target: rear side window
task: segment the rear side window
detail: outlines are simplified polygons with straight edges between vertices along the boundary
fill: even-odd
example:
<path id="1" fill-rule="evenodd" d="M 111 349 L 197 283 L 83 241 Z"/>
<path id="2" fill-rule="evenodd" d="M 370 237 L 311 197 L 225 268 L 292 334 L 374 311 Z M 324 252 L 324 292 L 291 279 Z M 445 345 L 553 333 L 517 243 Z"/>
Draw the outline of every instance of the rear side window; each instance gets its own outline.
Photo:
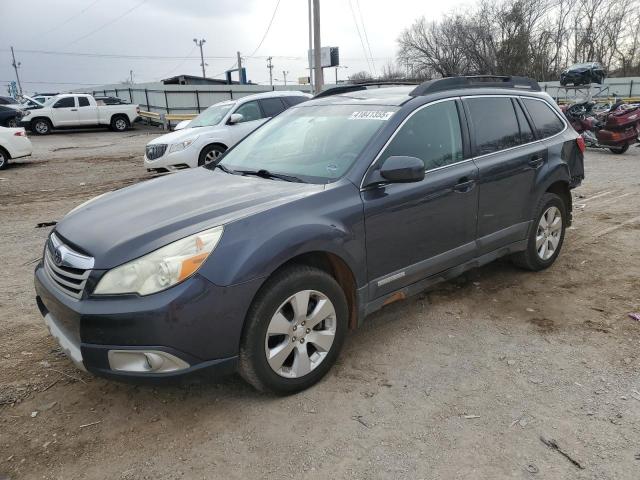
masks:
<path id="1" fill-rule="evenodd" d="M 282 112 L 285 108 L 280 98 L 269 98 L 260 100 L 260 103 L 266 117 L 272 117 L 277 115 Z"/>
<path id="2" fill-rule="evenodd" d="M 79 105 L 79 107 L 86 107 L 91 106 L 87 97 L 78 97 Z"/>
<path id="3" fill-rule="evenodd" d="M 446 101 L 427 106 L 418 111 L 407 120 L 384 151 L 381 158 L 385 159 L 391 156 L 410 156 L 418 158 L 424 162 L 426 171 L 461 161 L 463 157 L 460 123 L 455 101 Z"/>
<path id="4" fill-rule="evenodd" d="M 514 104 L 516 111 L 518 122 L 520 130 L 520 143 L 523 144 L 528 143 L 534 141 L 534 135 L 530 125 L 527 119 L 522 110 L 522 108 L 518 102 L 514 100 Z"/>
<path id="5" fill-rule="evenodd" d="M 54 108 L 63 108 L 74 107 L 75 105 L 74 97 L 66 97 L 57 101 L 53 107 Z"/>
<path id="6" fill-rule="evenodd" d="M 544 138 L 552 136 L 560 132 L 564 129 L 564 124 L 549 105 L 545 102 L 540 100 L 523 99 L 524 104 L 532 119 L 538 133 L 540 137 Z"/>
<path id="7" fill-rule="evenodd" d="M 289 97 L 284 97 L 284 99 L 285 103 L 289 106 L 293 106 L 302 103 L 308 99 L 307 97 L 301 96 L 287 96 Z"/>
<path id="8" fill-rule="evenodd" d="M 483 97 L 481 98 L 469 98 L 464 100 L 469 110 L 476 148 L 476 155 L 484 155 L 520 145 L 520 133 L 515 111 L 511 99 L 507 97 Z"/>

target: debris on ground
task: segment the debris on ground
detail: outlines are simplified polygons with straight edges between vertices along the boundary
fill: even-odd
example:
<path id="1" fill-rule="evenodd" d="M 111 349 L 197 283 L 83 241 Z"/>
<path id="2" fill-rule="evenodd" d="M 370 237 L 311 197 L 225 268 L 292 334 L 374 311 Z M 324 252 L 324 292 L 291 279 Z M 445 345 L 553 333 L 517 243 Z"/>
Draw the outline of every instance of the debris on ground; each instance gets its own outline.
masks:
<path id="1" fill-rule="evenodd" d="M 352 417 L 352 418 L 361 424 L 365 427 L 369 429 L 372 427 L 362 419 L 364 418 L 360 415 L 357 415 Z"/>
<path id="2" fill-rule="evenodd" d="M 35 228 L 41 228 L 53 226 L 57 225 L 57 221 L 51 221 L 47 222 L 43 222 L 37 223 Z"/>
<path id="3" fill-rule="evenodd" d="M 540 439 L 545 445 L 561 454 L 563 456 L 568 460 L 575 466 L 580 469 L 584 469 L 580 462 L 579 462 L 569 455 L 569 454 L 559 447 L 556 441 L 552 439 L 547 439 L 544 437 L 540 436 Z"/>
<path id="4" fill-rule="evenodd" d="M 627 315 L 632 319 L 638 321 L 640 321 L 640 313 L 639 313 L 632 312 Z"/>

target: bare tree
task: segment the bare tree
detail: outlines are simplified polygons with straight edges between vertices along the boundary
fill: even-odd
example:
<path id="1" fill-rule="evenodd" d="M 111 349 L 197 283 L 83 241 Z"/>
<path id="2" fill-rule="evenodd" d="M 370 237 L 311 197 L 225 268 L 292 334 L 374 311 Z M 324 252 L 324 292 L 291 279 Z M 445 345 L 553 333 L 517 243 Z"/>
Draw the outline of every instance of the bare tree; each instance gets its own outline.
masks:
<path id="1" fill-rule="evenodd" d="M 348 77 L 350 81 L 355 83 L 362 82 L 371 81 L 373 78 L 369 72 L 365 71 L 360 71 L 353 74 Z"/>

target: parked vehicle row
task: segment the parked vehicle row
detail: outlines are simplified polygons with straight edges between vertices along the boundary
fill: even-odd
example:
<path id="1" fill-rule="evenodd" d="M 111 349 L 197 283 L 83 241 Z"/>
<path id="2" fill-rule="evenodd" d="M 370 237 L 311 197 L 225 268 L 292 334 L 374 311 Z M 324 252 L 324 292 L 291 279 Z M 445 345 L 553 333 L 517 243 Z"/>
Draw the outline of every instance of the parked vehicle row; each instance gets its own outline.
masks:
<path id="1" fill-rule="evenodd" d="M 312 98 L 309 94 L 295 91 L 275 91 L 246 96 L 236 100 L 224 101 L 211 106 L 185 125 L 181 129 L 153 139 L 145 148 L 144 165 L 149 171 L 166 172 L 204 165 L 216 160 L 219 156 L 269 119 L 279 114 L 288 108 Z"/>
<path id="2" fill-rule="evenodd" d="M 621 154 L 626 152 L 630 145 L 640 142 L 640 107 L 636 105 L 628 105 L 620 101 L 603 110 L 598 110 L 595 102 L 583 101 L 567 106 L 563 106 L 562 110 L 574 129 L 581 134 L 587 146 L 598 148 L 607 148 L 615 154 Z"/>
<path id="3" fill-rule="evenodd" d="M 70 128 L 81 128 L 107 126 L 113 130 L 121 132 L 128 129 L 138 116 L 139 112 L 138 105 L 127 104 L 109 105 L 98 104 L 92 95 L 84 94 L 61 94 L 47 100 L 42 107 L 31 110 L 26 110 L 20 124 L 32 130 L 35 134 L 44 135 L 50 133 L 53 129 Z"/>
<path id="4" fill-rule="evenodd" d="M 329 95 L 294 105 L 267 122 L 264 100 L 285 100 L 285 95 L 244 99 L 211 107 L 180 137 L 162 142 L 163 150 L 186 150 L 195 145 L 197 131 L 210 125 L 228 135 L 245 121 L 263 124 L 205 167 L 168 175 L 96 197 L 71 211 L 53 228 L 35 273 L 37 304 L 52 334 L 77 367 L 112 378 L 165 378 L 205 369 L 221 374 L 237 371 L 256 388 L 286 394 L 305 389 L 320 380 L 334 364 L 349 328 L 358 327 L 367 315 L 389 304 L 500 257 L 510 256 L 517 265 L 535 271 L 551 267 L 561 251 L 566 228 L 571 224 L 572 199 L 570 190 L 582 182 L 584 143 L 549 96 L 533 80 L 517 77 L 459 77 L 428 81 L 416 87 L 396 87 Z"/>
<path id="5" fill-rule="evenodd" d="M 27 136 L 24 128 L 10 128 L 0 127 L 0 170 L 5 169 L 11 159 L 23 158 L 32 154 L 32 144 Z"/>

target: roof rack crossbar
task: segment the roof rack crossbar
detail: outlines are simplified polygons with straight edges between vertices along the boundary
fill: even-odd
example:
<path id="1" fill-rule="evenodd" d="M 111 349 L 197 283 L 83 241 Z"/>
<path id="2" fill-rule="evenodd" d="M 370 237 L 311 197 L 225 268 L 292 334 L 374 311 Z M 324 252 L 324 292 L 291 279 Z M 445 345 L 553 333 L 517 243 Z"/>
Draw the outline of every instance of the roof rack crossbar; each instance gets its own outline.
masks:
<path id="1" fill-rule="evenodd" d="M 527 77 L 517 76 L 481 75 L 475 76 L 465 76 L 449 77 L 427 81 L 416 87 L 410 94 L 412 96 L 420 96 L 440 91 L 469 88 L 510 88 L 534 91 L 542 91 L 537 81 Z"/>
<path id="2" fill-rule="evenodd" d="M 344 85 L 329 88 L 315 95 L 314 98 L 320 98 L 345 93 L 349 93 L 351 92 L 365 90 L 369 87 L 378 86 L 378 87 L 391 86 L 410 86 L 417 85 L 417 82 L 399 81 L 381 81 L 379 82 L 367 82 Z"/>

